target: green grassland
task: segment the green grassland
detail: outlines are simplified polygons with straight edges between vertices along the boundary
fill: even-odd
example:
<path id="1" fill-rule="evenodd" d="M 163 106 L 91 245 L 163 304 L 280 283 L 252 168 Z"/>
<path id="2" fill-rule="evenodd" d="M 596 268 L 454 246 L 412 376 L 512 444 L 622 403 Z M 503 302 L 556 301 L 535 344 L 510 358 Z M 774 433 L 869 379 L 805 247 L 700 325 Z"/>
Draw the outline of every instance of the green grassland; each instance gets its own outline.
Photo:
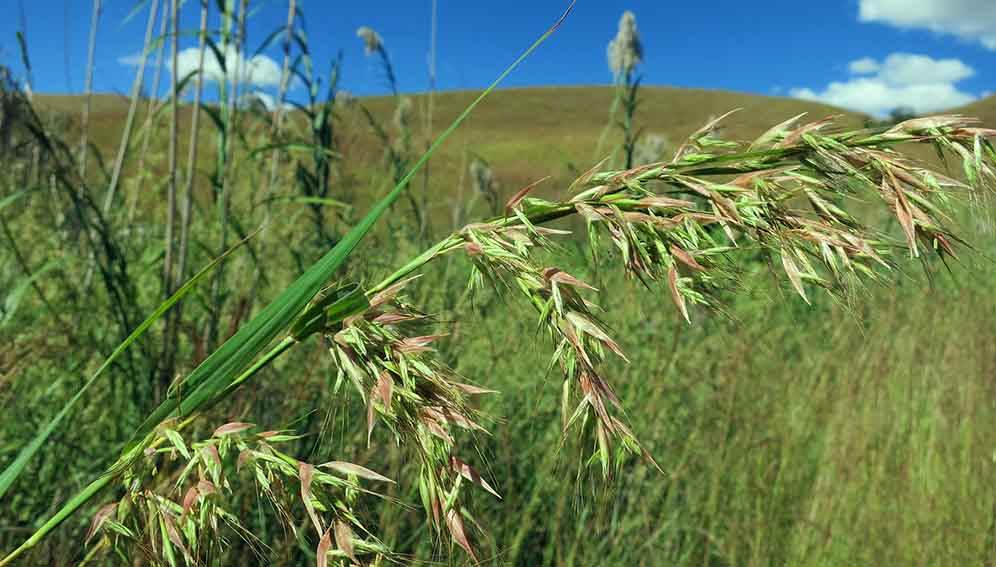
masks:
<path id="1" fill-rule="evenodd" d="M 952 223 L 972 246 L 944 264 L 902 258 L 890 275 L 835 298 L 813 289 L 810 306 L 797 297 L 779 269 L 761 257 L 740 267 L 736 292 L 725 293 L 722 311 L 693 307 L 688 325 L 673 307 L 667 287 L 626 278 L 616 262 L 592 263 L 581 223 L 567 221 L 560 266 L 597 287 L 604 323 L 629 357 L 606 367 L 633 431 L 662 470 L 634 457 L 617 463 L 608 479 L 584 461 L 594 440 L 562 434 L 559 372 L 549 370 L 552 345 L 537 329 L 533 308 L 509 294 L 465 292 L 470 265 L 464 258 L 439 262 L 408 290 L 414 304 L 434 315 L 447 336 L 437 344 L 441 358 L 468 380 L 499 392 L 479 399 L 488 432 L 471 435 L 463 445 L 503 499 L 478 491 L 468 497 L 480 530 L 467 526 L 484 564 L 558 566 L 691 566 L 992 565 L 996 556 L 996 246 L 986 200 L 954 206 Z M 0 466 L 5 467 L 123 337 L 110 318 L 114 300 L 99 294 L 79 297 L 77 283 L 87 272 L 87 257 L 70 247 L 43 190 L 1 212 L 7 218 L 26 263 L 36 269 L 58 262 L 39 283 L 54 313 L 26 286 L 0 327 Z M 461 206 L 470 222 L 489 215 L 488 205 L 475 194 L 466 172 L 471 155 L 488 160 L 499 182 L 498 203 L 539 178 L 550 177 L 535 194 L 560 199 L 570 196 L 570 182 L 611 153 L 619 138 L 613 129 L 598 148 L 614 93 L 610 88 L 578 87 L 497 90 L 432 159 L 427 181 L 418 175 L 410 191 L 425 202 L 435 239 L 454 229 L 454 207 Z M 287 450 L 302 459 L 352 461 L 401 481 L 417 468 L 381 429 L 367 445 L 366 409 L 357 396 L 334 388 L 336 373 L 326 345 L 316 340 L 297 350 L 183 432 L 194 440 L 233 420 L 302 434 Z M 158 329 L 93 388 L 0 505 L 0 550 L 12 549 L 58 506 L 106 466 L 106 448 L 119 446 L 155 405 L 148 364 L 160 348 Z M 860 128 L 867 117 L 804 101 L 727 92 L 654 87 L 641 90 L 637 123 L 668 140 L 667 154 L 711 118 L 740 107 L 721 132 L 726 139 L 752 140 L 772 126 L 803 112 L 812 120 L 840 114 L 839 127 Z M 286 202 L 248 247 L 234 252 L 226 272 L 223 335 L 231 334 L 329 246 L 313 238 L 307 207 Z M 138 174 L 134 156 L 127 163 L 121 207 L 135 194 L 138 220 L 120 226 L 134 303 L 147 313 L 158 304 L 167 145 L 164 114 L 149 150 L 148 170 Z M 336 111 L 336 160 L 329 197 L 349 206 L 324 209 L 333 240 L 393 184 L 380 146 L 355 102 Z M 402 481 L 384 490 L 405 505 L 363 500 L 366 525 L 409 564 L 470 564 L 456 546 L 428 531 L 416 488 Z M 268 548 L 259 551 L 232 535 L 227 564 L 314 565 L 315 539 L 279 527 L 250 474 L 235 478 L 235 511 Z M 412 231 L 403 199 L 347 264 L 351 280 L 375 282 L 430 243 Z M 231 176 L 232 212 L 250 233 L 262 217 L 251 209 L 264 177 L 250 165 L 252 150 L 265 145 L 266 124 L 248 117 Z M 70 520 L 24 560 L 24 565 L 71 564 L 88 554 L 82 544 L 97 504 Z M 103 94 L 93 99 L 90 140 L 108 164 L 117 148 L 129 100 Z M 177 374 L 192 370 L 204 357 L 202 326 L 211 298 L 206 284 L 189 298 L 177 352 Z M 197 270 L 218 253 L 211 188 L 199 177 L 192 265 Z M 78 97 L 38 95 L 36 105 L 47 114 L 67 114 L 66 142 L 77 139 Z M 432 132 L 442 131 L 477 93 L 436 94 Z M 23 281 L 10 248 L 0 248 L 0 290 Z M 996 126 L 996 97 L 956 110 Z M 427 96 L 415 96 L 414 148 L 424 149 Z M 382 97 L 358 100 L 389 126 L 396 100 Z M 203 130 L 199 168 L 207 172 L 214 160 L 212 134 Z M 180 156 L 186 156 L 190 111 L 180 112 Z M 293 179 L 282 172 L 277 195 L 293 195 Z M 930 146 L 912 153 L 940 168 Z M 9 178 L 0 199 L 18 189 Z M 889 232 L 901 240 L 901 228 L 891 220 Z M 299 116 L 290 117 L 290 128 L 305 128 Z M 102 172 L 89 173 L 100 187 Z"/>

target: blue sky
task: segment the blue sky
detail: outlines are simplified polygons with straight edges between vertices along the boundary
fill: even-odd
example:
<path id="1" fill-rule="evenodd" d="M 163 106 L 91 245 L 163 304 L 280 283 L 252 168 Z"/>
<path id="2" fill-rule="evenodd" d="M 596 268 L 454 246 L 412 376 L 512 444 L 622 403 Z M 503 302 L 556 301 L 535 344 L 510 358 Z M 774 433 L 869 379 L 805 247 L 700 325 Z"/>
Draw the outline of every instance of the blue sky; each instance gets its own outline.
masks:
<path id="1" fill-rule="evenodd" d="M 613 80 L 606 64 L 606 48 L 624 8 L 635 12 L 645 49 L 643 72 L 646 84 L 712 88 L 811 98 L 880 114 L 895 106 L 912 106 L 921 111 L 936 111 L 996 91 L 996 0 L 792 0 L 684 2 L 580 0 L 564 27 L 506 82 L 506 86 L 606 84 Z M 373 61 L 365 57 L 356 29 L 363 24 L 375 28 L 384 39 L 396 67 L 403 91 L 426 90 L 431 0 L 364 1 L 300 0 L 319 70 L 324 71 L 338 49 L 344 53 L 342 87 L 358 95 L 385 93 L 382 77 Z M 439 0 L 438 83 L 441 89 L 479 88 L 487 84 L 523 49 L 555 20 L 567 2 L 559 0 Z M 0 61 L 21 71 L 15 32 L 25 25 L 37 92 L 79 92 L 83 84 L 91 3 L 87 0 L 0 0 L 6 16 L 0 23 Z M 137 68 L 126 63 L 141 47 L 147 11 L 124 22 L 137 0 L 105 0 L 96 59 L 95 89 L 107 92 L 127 92 Z M 286 18 L 286 0 L 252 0 L 257 10 L 249 25 L 249 46 L 257 45 Z M 195 29 L 198 15 L 197 3 L 187 0 L 180 27 Z M 194 37 L 182 40 L 181 49 L 195 45 Z M 265 54 L 279 61 L 276 45 Z M 264 83 L 261 90 L 275 90 Z"/>

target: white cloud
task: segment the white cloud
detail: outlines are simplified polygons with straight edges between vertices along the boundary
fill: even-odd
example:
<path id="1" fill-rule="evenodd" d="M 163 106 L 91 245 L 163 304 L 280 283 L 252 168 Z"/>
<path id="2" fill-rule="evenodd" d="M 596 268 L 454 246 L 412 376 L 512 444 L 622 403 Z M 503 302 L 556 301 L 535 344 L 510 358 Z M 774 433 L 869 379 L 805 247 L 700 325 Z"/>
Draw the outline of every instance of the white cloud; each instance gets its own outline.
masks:
<path id="1" fill-rule="evenodd" d="M 237 78 L 240 84 L 257 87 L 275 87 L 280 84 L 281 68 L 271 57 L 259 55 L 246 59 L 244 54 L 239 52 L 233 47 L 229 47 L 224 54 L 225 69 L 212 50 L 206 49 L 204 60 L 204 75 L 207 80 L 215 82 L 223 80 L 230 81 Z M 182 78 L 197 71 L 200 58 L 199 48 L 191 47 L 179 51 L 177 59 L 178 78 Z M 121 65 L 134 66 L 141 64 L 141 55 L 130 55 L 117 59 Z"/>
<path id="2" fill-rule="evenodd" d="M 989 49 L 996 50 L 996 3 L 992 0 L 860 0 L 859 17 L 862 22 L 877 22 L 908 29 L 925 29 L 940 33 L 954 35 L 966 40 L 979 42 Z"/>
<path id="3" fill-rule="evenodd" d="M 133 54 L 129 55 L 120 57 L 117 60 L 120 65 L 127 66 L 137 66 L 141 64 L 142 60 L 142 54 Z"/>
<path id="4" fill-rule="evenodd" d="M 862 75 L 875 73 L 881 68 L 878 62 L 872 58 L 867 57 L 852 62 L 849 66 L 849 69 L 852 74 L 858 74 Z"/>
<path id="5" fill-rule="evenodd" d="M 971 77 L 976 73 L 973 69 L 957 59 L 944 59 L 936 60 L 924 55 L 897 53 L 888 56 L 877 70 L 880 77 L 887 83 L 898 86 L 946 83 L 955 83 Z"/>
<path id="6" fill-rule="evenodd" d="M 976 96 L 959 90 L 956 83 L 974 75 L 975 70 L 956 59 L 944 59 L 938 60 L 922 55 L 894 53 L 881 62 L 869 57 L 850 62 L 849 70 L 853 77 L 845 82 L 833 82 L 821 91 L 805 88 L 792 89 L 791 95 L 798 98 L 816 101 L 880 116 L 900 107 L 908 107 L 919 113 L 928 113 L 966 104 L 975 100 Z"/>

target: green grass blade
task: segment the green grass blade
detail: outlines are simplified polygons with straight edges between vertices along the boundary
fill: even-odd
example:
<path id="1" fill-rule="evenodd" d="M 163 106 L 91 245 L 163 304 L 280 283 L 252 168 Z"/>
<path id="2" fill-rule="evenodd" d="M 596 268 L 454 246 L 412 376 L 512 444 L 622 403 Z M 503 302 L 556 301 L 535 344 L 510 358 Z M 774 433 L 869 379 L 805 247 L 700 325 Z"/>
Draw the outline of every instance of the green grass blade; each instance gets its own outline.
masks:
<path id="1" fill-rule="evenodd" d="M 37 271 L 23 278 L 4 299 L 4 304 L 0 310 L 3 313 L 0 316 L 0 329 L 11 321 L 20 304 L 21 300 L 30 286 L 35 282 L 42 278 L 48 272 L 60 266 L 64 261 L 60 259 L 51 260 Z M 0 497 L 3 492 L 2 487 L 0 487 Z"/>
<path id="2" fill-rule="evenodd" d="M 26 195 L 32 191 L 32 189 L 25 189 L 14 193 L 0 200 L 0 211 Z"/>

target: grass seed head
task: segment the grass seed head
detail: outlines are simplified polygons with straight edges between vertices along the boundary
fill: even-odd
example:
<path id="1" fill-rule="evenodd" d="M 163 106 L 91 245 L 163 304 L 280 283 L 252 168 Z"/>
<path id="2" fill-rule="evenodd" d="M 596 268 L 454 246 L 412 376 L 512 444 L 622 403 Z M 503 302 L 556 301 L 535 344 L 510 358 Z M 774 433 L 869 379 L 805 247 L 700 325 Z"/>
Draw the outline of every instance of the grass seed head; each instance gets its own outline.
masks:
<path id="1" fill-rule="evenodd" d="M 638 32 L 635 14 L 630 11 L 625 11 L 621 17 L 618 26 L 618 32 L 614 39 L 608 43 L 607 54 L 609 68 L 617 79 L 630 75 L 643 60 L 643 48 L 642 41 Z"/>
<path id="2" fill-rule="evenodd" d="M 357 37 L 361 38 L 364 44 L 364 49 L 366 54 L 369 55 L 382 51 L 384 48 L 384 44 L 380 35 L 373 29 L 367 26 L 362 26 L 357 29 L 356 33 Z"/>

